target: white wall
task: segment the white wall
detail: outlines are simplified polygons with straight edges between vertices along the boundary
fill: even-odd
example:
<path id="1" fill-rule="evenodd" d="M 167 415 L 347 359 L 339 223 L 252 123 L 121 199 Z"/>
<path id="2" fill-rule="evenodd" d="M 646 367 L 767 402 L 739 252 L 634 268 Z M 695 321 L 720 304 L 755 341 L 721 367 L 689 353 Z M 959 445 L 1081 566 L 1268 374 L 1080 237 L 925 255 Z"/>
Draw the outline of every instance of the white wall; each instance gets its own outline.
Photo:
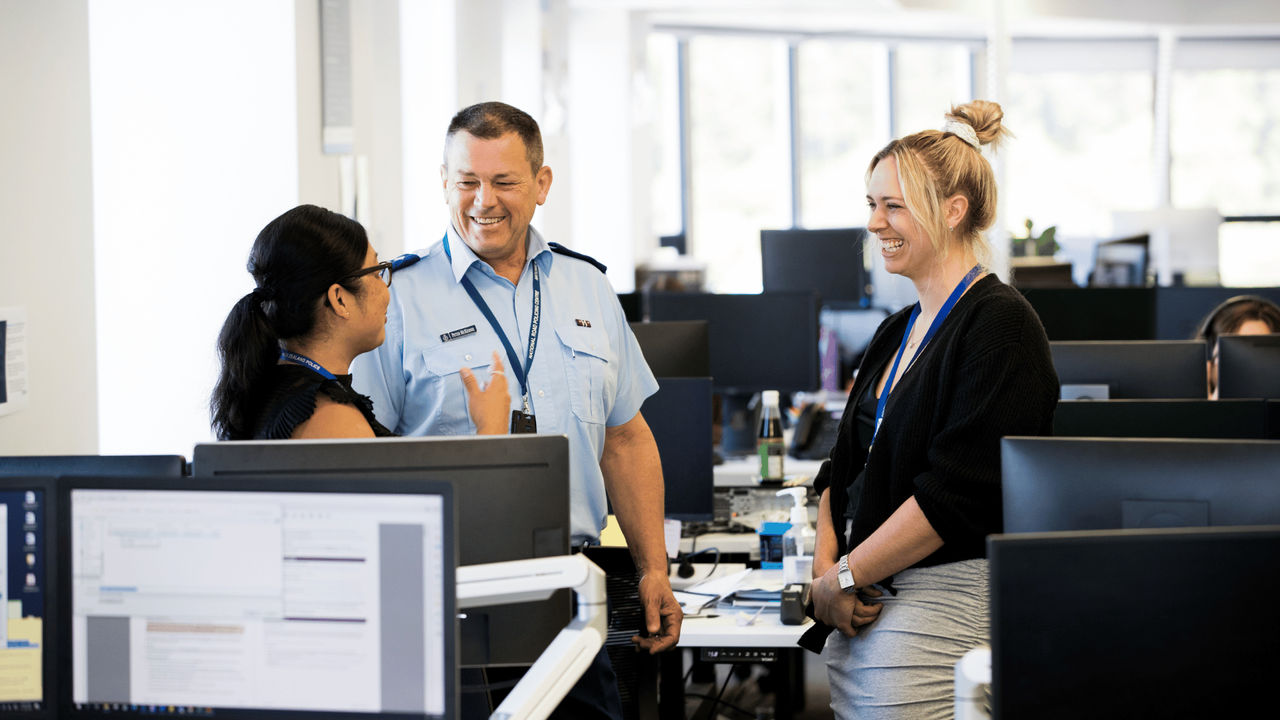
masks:
<path id="1" fill-rule="evenodd" d="M 357 217 L 367 230 L 376 250 L 384 257 L 391 258 L 405 251 L 403 162 L 401 96 L 400 5 L 379 0 L 352 0 L 349 4 L 354 139 L 352 153 L 346 159 L 354 165 L 357 158 L 367 169 L 367 181 Z M 297 143 L 299 201 L 342 212 L 342 155 L 323 153 L 321 138 L 322 83 L 319 3 L 315 0 L 293 0 L 296 25 Z"/>
<path id="2" fill-rule="evenodd" d="M 0 306 L 23 306 L 27 313 L 30 404 L 27 409 L 0 418 L 0 454 L 91 454 L 97 452 L 97 374 L 95 366 L 94 253 L 93 242 L 89 86 L 88 11 L 86 0 L 0 0 L 0 93 L 5 109 L 0 114 L 0 279 Z"/>
<path id="3" fill-rule="evenodd" d="M 187 0 L 115 0 L 91 5 L 89 18 L 95 209 L 100 450 L 105 453 L 156 452 L 190 454 L 193 443 L 210 438 L 207 403 L 216 374 L 215 340 L 231 304 L 253 286 L 244 266 L 253 239 L 264 224 L 298 202 L 298 137 L 294 1 L 290 0 Z"/>

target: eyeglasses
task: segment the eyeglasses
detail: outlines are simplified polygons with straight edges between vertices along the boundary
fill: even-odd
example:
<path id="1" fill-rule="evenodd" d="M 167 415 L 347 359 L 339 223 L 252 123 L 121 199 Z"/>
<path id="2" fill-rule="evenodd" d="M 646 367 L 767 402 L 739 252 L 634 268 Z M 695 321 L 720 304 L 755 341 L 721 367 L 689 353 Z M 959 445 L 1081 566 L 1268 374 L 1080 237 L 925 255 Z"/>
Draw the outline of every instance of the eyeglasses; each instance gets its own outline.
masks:
<path id="1" fill-rule="evenodd" d="M 376 273 L 378 277 L 386 286 L 390 287 L 392 280 L 394 266 L 392 261 L 384 261 L 373 266 L 367 267 L 339 279 L 338 282 L 340 283 L 346 280 L 356 279 L 365 275 Z"/>

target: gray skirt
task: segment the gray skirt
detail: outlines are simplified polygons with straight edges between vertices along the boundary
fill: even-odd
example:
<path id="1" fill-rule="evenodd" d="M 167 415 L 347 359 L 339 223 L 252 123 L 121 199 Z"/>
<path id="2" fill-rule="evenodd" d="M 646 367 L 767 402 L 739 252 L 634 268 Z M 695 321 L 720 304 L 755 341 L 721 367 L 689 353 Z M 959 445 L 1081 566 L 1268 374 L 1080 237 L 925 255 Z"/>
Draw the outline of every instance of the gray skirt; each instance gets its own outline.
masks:
<path id="1" fill-rule="evenodd" d="M 855 638 L 847 638 L 837 631 L 828 636 L 825 650 L 831 694 L 831 706 L 837 718 L 863 720 L 910 720 L 954 717 L 954 666 L 969 649 L 989 643 L 988 598 L 988 564 L 984 558 L 930 567 L 905 570 L 893 578 L 898 595 L 885 597 L 879 617 L 869 625 L 859 628 Z"/>

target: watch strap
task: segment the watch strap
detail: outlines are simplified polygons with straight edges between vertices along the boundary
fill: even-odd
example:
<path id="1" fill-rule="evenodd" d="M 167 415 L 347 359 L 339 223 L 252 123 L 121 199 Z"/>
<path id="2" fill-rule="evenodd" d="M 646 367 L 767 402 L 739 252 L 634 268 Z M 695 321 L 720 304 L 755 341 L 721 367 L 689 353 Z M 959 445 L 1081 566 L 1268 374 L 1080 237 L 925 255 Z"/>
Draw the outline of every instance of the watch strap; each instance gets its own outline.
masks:
<path id="1" fill-rule="evenodd" d="M 848 563 L 848 555 L 842 555 L 838 563 L 838 570 L 837 577 L 842 591 L 850 594 L 856 592 L 856 584 L 852 573 Z"/>

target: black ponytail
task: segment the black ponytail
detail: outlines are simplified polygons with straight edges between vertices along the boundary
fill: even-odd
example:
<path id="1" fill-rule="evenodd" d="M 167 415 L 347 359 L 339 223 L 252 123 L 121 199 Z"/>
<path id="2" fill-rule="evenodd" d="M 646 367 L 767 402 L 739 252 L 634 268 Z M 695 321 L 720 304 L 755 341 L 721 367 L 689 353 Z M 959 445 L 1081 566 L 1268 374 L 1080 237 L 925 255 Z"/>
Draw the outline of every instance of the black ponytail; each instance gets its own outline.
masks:
<path id="1" fill-rule="evenodd" d="M 367 234 L 359 223 L 314 205 L 303 205 L 290 210 L 268 224 L 256 238 L 246 267 L 259 286 L 236 302 L 219 333 L 217 348 L 221 369 L 210 400 L 212 426 L 218 440 L 252 439 L 266 389 L 265 383 L 284 340 L 305 337 L 315 329 L 317 313 L 326 301 L 328 288 L 339 279 L 361 269 L 368 250 Z M 360 284 L 354 281 L 342 285 L 358 295 Z"/>

